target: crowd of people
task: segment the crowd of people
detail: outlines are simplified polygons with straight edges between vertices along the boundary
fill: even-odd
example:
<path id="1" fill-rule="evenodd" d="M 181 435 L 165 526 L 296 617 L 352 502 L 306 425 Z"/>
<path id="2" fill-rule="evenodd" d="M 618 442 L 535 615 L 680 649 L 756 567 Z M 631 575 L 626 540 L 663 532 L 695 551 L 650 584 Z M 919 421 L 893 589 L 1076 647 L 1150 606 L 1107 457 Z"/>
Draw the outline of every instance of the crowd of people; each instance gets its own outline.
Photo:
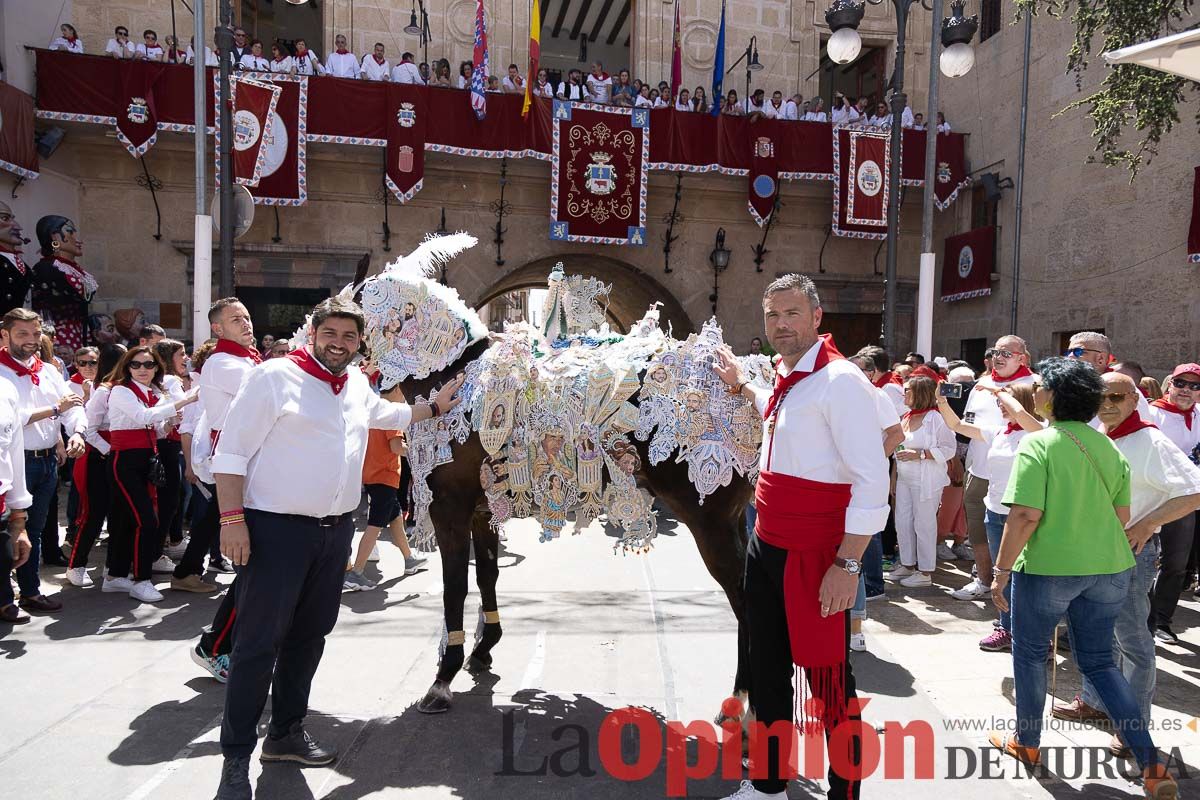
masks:
<path id="1" fill-rule="evenodd" d="M 691 90 L 662 81 L 657 84 L 632 77 L 627 68 L 610 75 L 600 61 L 592 63 L 590 72 L 572 68 L 556 82 L 547 68 L 539 69 L 531 82 L 516 63 L 509 64 L 504 75 L 487 75 L 486 92 L 531 96 L 629 107 L 670 108 L 678 111 L 860 126 L 887 130 L 894 125 L 890 102 L 886 98 L 854 97 L 835 91 L 829 110 L 821 96 L 806 99 L 798 92 L 786 98 L 782 91 L 754 90 L 748 98 L 740 98 L 735 88 L 710 101 L 703 85 Z M 378 42 L 361 58 L 347 48 L 347 38 L 339 33 L 335 38 L 335 50 L 323 62 L 304 40 L 266 42 L 250 37 L 241 26 L 234 28 L 233 65 L 237 70 L 382 81 L 446 88 L 470 89 L 475 67 L 472 61 L 460 61 L 456 76 L 448 59 L 416 63 L 413 52 L 402 52 L 399 62 L 390 61 L 384 43 Z M 194 37 L 183 50 L 172 35 L 160 46 L 155 30 L 146 29 L 141 43 L 130 42 L 128 27 L 118 25 L 104 52 L 114 58 L 194 65 L 195 61 Z M 48 49 L 84 53 L 84 47 L 73 26 L 65 23 Z M 923 114 L 905 106 L 900 120 L 905 129 L 926 130 L 928 126 Z M 218 53 L 205 46 L 204 59 L 206 66 L 218 66 Z M 940 111 L 935 126 L 938 133 L 949 133 L 952 128 Z"/>

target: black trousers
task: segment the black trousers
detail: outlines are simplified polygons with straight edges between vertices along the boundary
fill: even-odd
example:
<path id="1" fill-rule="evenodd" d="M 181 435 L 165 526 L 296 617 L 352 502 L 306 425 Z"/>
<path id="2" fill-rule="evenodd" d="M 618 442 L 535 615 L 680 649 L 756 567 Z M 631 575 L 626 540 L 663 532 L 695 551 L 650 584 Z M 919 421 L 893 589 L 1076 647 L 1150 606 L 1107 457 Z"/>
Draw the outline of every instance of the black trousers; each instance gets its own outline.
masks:
<path id="1" fill-rule="evenodd" d="M 181 559 L 174 571 L 174 577 L 183 579 L 189 575 L 202 575 L 204 571 L 204 559 L 215 539 L 219 542 L 219 516 L 220 510 L 217 498 L 215 485 L 204 483 L 204 487 L 211 495 L 211 499 L 206 501 L 203 517 L 193 521 L 189 542 Z"/>
<path id="2" fill-rule="evenodd" d="M 251 548 L 249 563 L 239 569 L 236 585 L 237 635 L 231 656 L 220 743 L 224 756 L 250 756 L 257 743 L 257 725 L 269 693 L 273 704 L 268 734 L 278 738 L 306 716 L 312 679 L 321 659 L 327 634 L 332 630 L 338 616 L 345 566 L 348 561 L 354 527 L 352 514 L 343 515 L 334 525 L 324 526 L 316 519 L 245 509 Z"/>
<path id="3" fill-rule="evenodd" d="M 757 722 L 765 727 L 780 721 L 793 721 L 793 681 L 794 670 L 784 604 L 783 575 L 788 551 L 765 543 L 755 534 L 748 545 L 744 582 L 749 634 L 751 677 L 749 697 Z M 764 793 L 784 792 L 788 783 L 783 777 L 779 739 L 772 737 L 767 744 L 768 762 L 766 768 L 766 778 L 753 780 L 754 787 Z M 830 785 L 829 800 L 858 800 L 862 782 L 841 776 L 834 770 L 832 757 L 827 777 Z M 847 653 L 844 684 L 847 702 L 856 697 L 855 683 L 849 660 L 849 637 L 850 615 L 848 610 L 845 615 Z M 861 764 L 861 749 L 858 740 L 853 739 L 851 752 L 843 755 L 840 763 Z M 801 771 L 803 771 L 803 747 L 798 744 Z M 850 719 L 857 722 L 859 715 L 851 712 Z M 761 765 L 754 765 L 753 769 L 762 770 Z M 828 744 L 830 732 L 825 731 Z"/>
<path id="4" fill-rule="evenodd" d="M 69 568 L 86 567 L 91 550 L 109 513 L 111 486 L 109 457 L 104 455 L 89 445 L 83 466 L 75 472 L 83 480 L 74 482 L 73 489 L 79 491 L 79 502 L 74 540 L 68 558 Z"/>
<path id="5" fill-rule="evenodd" d="M 202 634 L 200 642 L 200 647 L 203 652 L 210 657 L 228 655 L 232 652 L 237 619 L 236 608 L 236 596 L 238 584 L 237 576 L 224 595 L 220 605 L 209 630 Z"/>
<path id="6" fill-rule="evenodd" d="M 157 490 L 158 534 L 157 540 L 158 556 L 162 555 L 163 546 L 171 531 L 182 494 L 181 445 L 179 441 L 164 438 L 157 441 L 158 456 L 164 468 L 166 483 Z"/>
<path id="7" fill-rule="evenodd" d="M 1196 518 L 1194 514 L 1189 514 L 1176 521 L 1163 526 L 1159 534 L 1160 546 L 1160 566 L 1151 593 L 1151 622 L 1153 626 L 1170 626 L 1181 594 L 1187 582 L 1187 563 L 1191 552 Z"/>
<path id="8" fill-rule="evenodd" d="M 129 577 L 136 582 L 152 579 L 152 566 L 159 550 L 157 513 L 151 485 L 148 480 L 150 460 L 155 452 L 149 448 L 113 451 L 111 459 L 113 495 L 110 519 L 109 572 L 114 577 Z"/>
<path id="9" fill-rule="evenodd" d="M 43 564 L 50 565 L 58 564 L 64 559 L 59 534 L 59 500 L 57 487 L 51 496 L 45 523 L 41 535 L 41 557 Z M 63 469 L 59 468 L 59 484 L 63 484 Z"/>

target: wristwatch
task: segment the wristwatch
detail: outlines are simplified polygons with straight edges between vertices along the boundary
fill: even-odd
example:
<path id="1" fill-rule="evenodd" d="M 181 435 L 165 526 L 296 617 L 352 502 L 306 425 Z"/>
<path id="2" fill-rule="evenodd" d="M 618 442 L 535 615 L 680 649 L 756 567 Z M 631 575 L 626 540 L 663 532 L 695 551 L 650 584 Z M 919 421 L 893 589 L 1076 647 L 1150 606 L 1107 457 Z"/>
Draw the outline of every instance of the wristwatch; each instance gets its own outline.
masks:
<path id="1" fill-rule="evenodd" d="M 835 557 L 833 564 L 845 570 L 848 574 L 856 576 L 861 572 L 861 562 L 856 559 L 847 559 L 839 557 Z"/>

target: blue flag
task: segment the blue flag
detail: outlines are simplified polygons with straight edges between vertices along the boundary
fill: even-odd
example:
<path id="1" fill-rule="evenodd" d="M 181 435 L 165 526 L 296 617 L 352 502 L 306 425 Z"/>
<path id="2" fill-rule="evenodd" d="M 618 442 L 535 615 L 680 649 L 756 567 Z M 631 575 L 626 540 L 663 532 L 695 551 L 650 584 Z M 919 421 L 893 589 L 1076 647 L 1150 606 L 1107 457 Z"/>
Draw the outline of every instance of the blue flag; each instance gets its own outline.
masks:
<path id="1" fill-rule="evenodd" d="M 716 43 L 712 89 L 712 105 L 711 114 L 716 117 L 720 114 L 723 103 L 723 83 L 725 56 L 725 4 L 723 0 L 719 31 Z"/>

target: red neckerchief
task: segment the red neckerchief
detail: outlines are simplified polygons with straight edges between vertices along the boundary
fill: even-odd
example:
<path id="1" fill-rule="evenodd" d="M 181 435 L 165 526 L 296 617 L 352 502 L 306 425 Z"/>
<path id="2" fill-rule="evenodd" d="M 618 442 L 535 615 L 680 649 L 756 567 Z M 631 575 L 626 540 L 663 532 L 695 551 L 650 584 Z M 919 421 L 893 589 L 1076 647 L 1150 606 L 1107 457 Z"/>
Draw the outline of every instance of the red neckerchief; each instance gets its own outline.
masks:
<path id="1" fill-rule="evenodd" d="M 1034 375 L 1027 365 L 1022 364 L 1011 376 L 1004 378 L 998 375 L 993 368 L 990 372 L 990 376 L 993 382 L 998 383 L 1008 383 L 1026 377 Z"/>
<path id="2" fill-rule="evenodd" d="M 40 358 L 34 355 L 31 365 L 27 367 L 16 360 L 11 354 L 7 348 L 0 350 L 0 364 L 8 367 L 19 377 L 29 376 L 32 384 L 36 386 L 40 384 L 40 378 L 39 374 L 43 364 Z"/>
<path id="3" fill-rule="evenodd" d="M 20 255 L 14 251 L 8 250 L 0 250 L 0 253 L 12 256 L 15 266 L 22 275 L 26 275 L 28 270 Z"/>
<path id="4" fill-rule="evenodd" d="M 1186 411 L 1170 402 L 1164 397 L 1152 402 L 1151 405 L 1166 411 L 1182 416 L 1187 429 L 1191 431 L 1193 418 L 1195 415 L 1195 407 Z"/>
<path id="5" fill-rule="evenodd" d="M 776 109 L 782 108 L 782 101 L 779 105 L 775 103 L 773 97 L 771 101 L 771 103 L 772 107 Z"/>
<path id="6" fill-rule="evenodd" d="M 75 384 L 82 385 L 85 381 L 81 373 L 77 372 L 70 377 L 70 382 Z"/>
<path id="7" fill-rule="evenodd" d="M 1005 429 L 1002 433 L 1002 435 L 1007 435 L 1024 430 L 1021 425 L 1015 422 L 1010 421 Z"/>
<path id="8" fill-rule="evenodd" d="M 1106 432 L 1110 439 L 1115 440 L 1123 437 L 1145 428 L 1157 428 L 1157 426 L 1142 419 L 1136 407 L 1131 414 L 1119 425 L 1115 428 Z"/>
<path id="9" fill-rule="evenodd" d="M 922 417 L 932 411 L 936 411 L 936 408 L 932 407 L 923 409 L 909 410 L 902 415 L 902 420 L 905 421 Z"/>
<path id="10" fill-rule="evenodd" d="M 350 53 L 350 51 L 346 49 L 342 48 L 335 49 L 335 54 L 345 55 Z"/>
<path id="11" fill-rule="evenodd" d="M 1150 398 L 1149 392 L 1143 387 L 1139 386 L 1138 389 L 1139 391 L 1145 399 L 1149 400 Z"/>
<path id="12" fill-rule="evenodd" d="M 219 339 L 214 349 L 213 353 L 225 353 L 239 357 L 251 359 L 256 365 L 262 363 L 262 357 L 256 349 L 243 346 L 231 340 L 225 339 Z"/>
<path id="13" fill-rule="evenodd" d="M 382 57 L 372 54 L 372 57 L 375 61 L 377 65 L 381 65 L 385 63 L 386 59 Z"/>
<path id="14" fill-rule="evenodd" d="M 926 365 L 922 364 L 913 369 L 909 377 L 925 377 L 939 383 L 945 379 L 936 371 Z"/>
<path id="15" fill-rule="evenodd" d="M 67 40 L 66 41 L 72 44 L 73 44 L 77 41 L 78 37 L 76 36 L 71 36 L 69 37 L 63 37 Z"/>
<path id="16" fill-rule="evenodd" d="M 126 380 L 123 385 L 131 391 L 145 407 L 152 407 L 156 406 L 160 398 L 158 394 L 152 391 L 147 395 L 135 381 L 131 380 Z"/>
<path id="17" fill-rule="evenodd" d="M 819 338 L 819 348 L 811 371 L 806 372 L 795 369 L 785 377 L 776 372 L 774 389 L 771 397 L 768 401 L 763 415 L 763 419 L 771 419 L 783 397 L 796 383 L 822 369 L 832 361 L 845 358 L 837 349 L 830 334 L 821 334 Z"/>
<path id="18" fill-rule="evenodd" d="M 308 53 L 307 48 L 303 48 L 297 47 L 297 57 L 302 58 L 306 57 Z"/>
<path id="19" fill-rule="evenodd" d="M 288 57 L 286 56 L 281 56 L 281 57 L 274 59 L 273 60 L 274 63 L 281 63 Z"/>
<path id="20" fill-rule="evenodd" d="M 610 80 L 610 76 L 606 72 L 602 72 L 599 76 L 595 75 L 594 73 L 589 76 L 594 79 L 600 81 Z"/>
<path id="21" fill-rule="evenodd" d="M 339 376 L 335 376 L 317 362 L 315 358 L 307 348 L 302 348 L 290 352 L 286 357 L 306 373 L 330 385 L 335 396 L 340 394 L 345 386 L 348 379 L 348 373 L 344 372 Z"/>
<path id="22" fill-rule="evenodd" d="M 888 371 L 881 374 L 873 383 L 874 386 L 878 388 L 882 388 L 888 384 L 903 385 L 903 381 L 891 371 Z"/>

